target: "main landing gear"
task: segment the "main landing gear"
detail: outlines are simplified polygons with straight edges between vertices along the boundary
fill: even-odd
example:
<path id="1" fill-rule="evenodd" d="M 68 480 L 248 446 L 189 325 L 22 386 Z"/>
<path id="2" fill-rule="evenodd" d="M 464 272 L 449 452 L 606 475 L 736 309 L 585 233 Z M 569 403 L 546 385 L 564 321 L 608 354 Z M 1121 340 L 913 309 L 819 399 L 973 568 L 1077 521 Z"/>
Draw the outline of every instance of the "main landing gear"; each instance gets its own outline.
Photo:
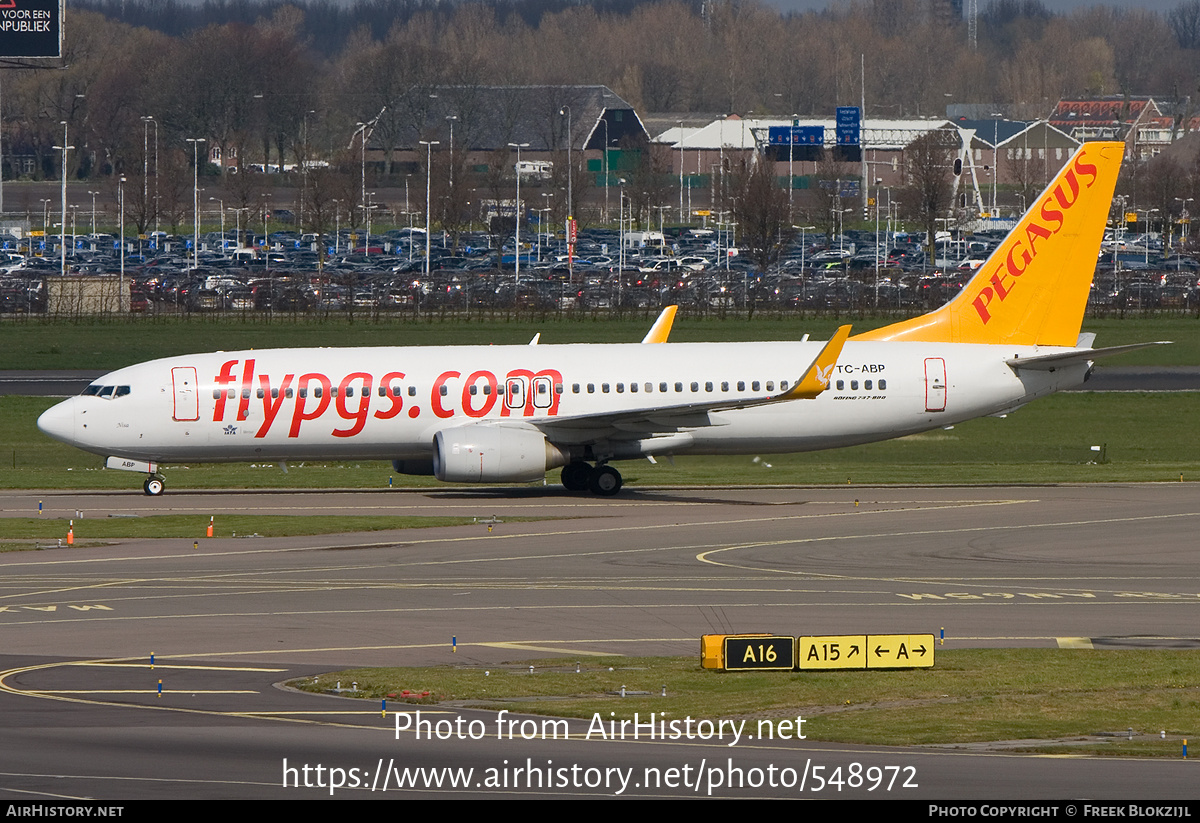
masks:
<path id="1" fill-rule="evenodd" d="M 599 496 L 612 496 L 617 494 L 623 485 L 620 473 L 614 468 L 603 463 L 594 467 L 583 461 L 573 461 L 562 469 L 561 478 L 563 486 L 569 491 L 588 491 Z"/>
<path id="2" fill-rule="evenodd" d="M 144 493 L 149 496 L 159 496 L 164 492 L 165 486 L 163 478 L 157 475 L 151 475 L 145 480 L 143 485 Z"/>

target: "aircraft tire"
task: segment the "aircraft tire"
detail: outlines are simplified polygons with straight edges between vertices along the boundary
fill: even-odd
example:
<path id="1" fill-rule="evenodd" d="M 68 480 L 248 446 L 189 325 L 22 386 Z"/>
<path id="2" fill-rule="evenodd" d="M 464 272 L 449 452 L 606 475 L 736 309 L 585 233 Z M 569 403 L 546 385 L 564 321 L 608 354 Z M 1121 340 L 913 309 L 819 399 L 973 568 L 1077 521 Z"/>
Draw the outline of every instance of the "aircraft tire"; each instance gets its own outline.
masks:
<path id="1" fill-rule="evenodd" d="M 561 474 L 561 483 L 569 491 L 575 492 L 588 491 L 590 484 L 590 479 L 594 469 L 584 461 L 574 461 L 563 467 Z"/>
<path id="2" fill-rule="evenodd" d="M 151 476 L 145 480 L 143 485 L 144 493 L 149 496 L 158 496 L 162 494 L 165 488 L 164 480 L 156 476 Z"/>
<path id="3" fill-rule="evenodd" d="M 610 466 L 604 465 L 596 467 L 591 476 L 589 486 L 592 493 L 601 496 L 614 496 L 619 492 L 622 486 L 622 478 L 618 471 Z"/>

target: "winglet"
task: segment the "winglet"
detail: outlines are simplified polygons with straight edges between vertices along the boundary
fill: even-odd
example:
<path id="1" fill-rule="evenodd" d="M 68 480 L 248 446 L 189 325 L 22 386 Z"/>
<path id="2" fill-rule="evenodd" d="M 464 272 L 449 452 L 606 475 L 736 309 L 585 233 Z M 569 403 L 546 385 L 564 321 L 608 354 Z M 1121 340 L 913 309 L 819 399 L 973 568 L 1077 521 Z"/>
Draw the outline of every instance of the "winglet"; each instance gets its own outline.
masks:
<path id="1" fill-rule="evenodd" d="M 540 337 L 540 332 L 536 332 L 528 345 L 533 346 L 539 345 Z"/>
<path id="2" fill-rule="evenodd" d="M 644 343 L 666 343 L 669 336 L 678 307 L 675 305 L 666 306 L 651 328 L 647 333 L 641 342 Z"/>
<path id="3" fill-rule="evenodd" d="M 828 388 L 833 369 L 844 345 L 850 334 L 851 325 L 842 325 L 837 330 L 818 355 L 800 380 L 789 390 L 778 396 L 778 400 L 805 399 L 814 399 Z"/>

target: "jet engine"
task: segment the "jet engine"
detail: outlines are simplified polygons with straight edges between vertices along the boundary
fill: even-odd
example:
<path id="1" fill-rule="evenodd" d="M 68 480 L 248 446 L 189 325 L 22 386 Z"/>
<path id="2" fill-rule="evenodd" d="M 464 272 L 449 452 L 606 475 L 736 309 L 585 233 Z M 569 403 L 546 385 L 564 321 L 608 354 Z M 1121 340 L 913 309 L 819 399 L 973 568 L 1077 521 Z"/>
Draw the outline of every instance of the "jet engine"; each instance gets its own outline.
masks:
<path id="1" fill-rule="evenodd" d="M 452 482 L 527 482 L 542 479 L 548 470 L 566 465 L 570 458 L 567 454 L 547 441 L 544 435 L 536 429 L 485 425 L 471 425 L 438 432 L 434 438 L 433 471 L 438 480 Z"/>

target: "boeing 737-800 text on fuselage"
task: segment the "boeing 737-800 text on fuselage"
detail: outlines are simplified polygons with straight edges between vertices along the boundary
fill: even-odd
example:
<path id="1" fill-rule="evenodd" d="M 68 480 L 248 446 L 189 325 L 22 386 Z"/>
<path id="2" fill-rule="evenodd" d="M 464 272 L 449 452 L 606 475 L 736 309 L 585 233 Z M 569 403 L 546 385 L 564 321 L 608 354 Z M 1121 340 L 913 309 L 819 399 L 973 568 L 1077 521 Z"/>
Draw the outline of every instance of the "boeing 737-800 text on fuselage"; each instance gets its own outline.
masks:
<path id="1" fill-rule="evenodd" d="M 455 482 L 517 483 L 543 479 L 548 470 L 560 467 L 566 488 L 615 495 L 622 481 L 611 461 L 659 455 L 768 453 L 814 450 L 888 439 L 1004 412 L 1084 380 L 1096 356 L 1130 348 L 1091 349 L 1092 336 L 1079 333 L 1124 146 L 1119 143 L 1086 143 L 1077 152 L 955 300 L 932 313 L 853 337 L 845 325 L 827 342 L 666 344 L 674 311 L 668 309 L 641 343 L 502 346 L 288 349 L 210 353 L 161 359 L 114 371 L 43 414 L 37 424 L 48 435 L 108 458 L 107 467 L 143 472 L 147 494 L 162 493 L 162 463 L 360 459 L 392 459 L 397 471 Z"/>

